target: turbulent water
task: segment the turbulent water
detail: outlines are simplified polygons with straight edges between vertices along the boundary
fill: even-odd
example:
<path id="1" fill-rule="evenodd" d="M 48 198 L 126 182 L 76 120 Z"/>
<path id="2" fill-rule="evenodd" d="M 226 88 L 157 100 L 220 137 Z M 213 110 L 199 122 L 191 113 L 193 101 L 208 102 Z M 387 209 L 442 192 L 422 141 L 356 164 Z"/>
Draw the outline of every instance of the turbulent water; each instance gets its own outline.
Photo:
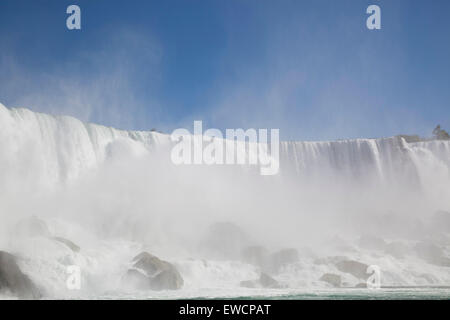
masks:
<path id="1" fill-rule="evenodd" d="M 47 298 L 163 298 L 198 297 L 351 298 L 364 296 L 385 297 L 449 297 L 448 289 L 437 288 L 450 285 L 450 141 L 431 141 L 408 143 L 403 138 L 361 139 L 324 142 L 280 142 L 280 174 L 273 176 L 260 176 L 258 170 L 250 165 L 220 166 L 175 166 L 169 157 L 172 145 L 169 135 L 156 132 L 118 130 L 99 125 L 84 123 L 72 117 L 46 115 L 25 109 L 9 109 L 0 104 L 0 250 L 10 252 L 19 257 L 20 269 L 33 280 Z M 145 250 L 174 264 L 184 279 L 183 288 L 175 291 L 141 291 L 123 286 L 123 279 L 133 257 Z M 242 288 L 239 282 L 258 278 L 262 267 L 241 253 L 251 246 L 263 246 L 269 255 L 289 247 L 295 249 L 299 256 L 271 273 L 280 285 L 280 289 Z M 376 291 L 349 289 L 365 281 L 350 271 L 336 266 L 342 259 L 380 267 L 382 287 L 406 287 Z M 69 265 L 81 266 L 82 285 L 80 290 L 69 290 L 66 285 Z M 46 234 L 31 235 L 19 228 L 31 216 L 45 223 Z M 337 289 L 321 279 L 327 273 L 340 276 L 342 289 Z M 82 249 L 75 251 L 63 243 L 53 241 L 54 236 L 68 238 Z"/>

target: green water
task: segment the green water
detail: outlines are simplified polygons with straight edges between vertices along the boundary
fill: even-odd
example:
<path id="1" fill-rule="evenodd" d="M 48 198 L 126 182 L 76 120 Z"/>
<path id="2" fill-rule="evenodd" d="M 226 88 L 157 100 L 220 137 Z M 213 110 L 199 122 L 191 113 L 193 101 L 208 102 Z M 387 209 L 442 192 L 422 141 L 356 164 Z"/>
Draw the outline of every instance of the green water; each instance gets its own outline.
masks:
<path id="1" fill-rule="evenodd" d="M 254 300 L 258 299 L 271 300 L 450 300 L 450 289 L 380 289 L 376 290 L 358 289 L 344 289 L 346 290 L 325 291 L 305 292 L 277 295 L 240 296 L 231 298 L 232 299 L 245 299 Z"/>
<path id="2" fill-rule="evenodd" d="M 155 292 L 151 291 L 145 292 L 135 292 L 126 294 L 120 293 L 112 293 L 107 295 L 97 296 L 82 296 L 77 298 L 86 299 L 98 299 L 153 300 L 232 300 L 337 300 L 450 300 L 450 287 L 434 288 L 413 287 L 403 288 L 395 288 L 368 289 L 358 288 L 324 289 L 319 290 L 303 289 L 263 289 L 246 290 L 234 289 L 225 290 L 215 289 L 170 291 Z"/>

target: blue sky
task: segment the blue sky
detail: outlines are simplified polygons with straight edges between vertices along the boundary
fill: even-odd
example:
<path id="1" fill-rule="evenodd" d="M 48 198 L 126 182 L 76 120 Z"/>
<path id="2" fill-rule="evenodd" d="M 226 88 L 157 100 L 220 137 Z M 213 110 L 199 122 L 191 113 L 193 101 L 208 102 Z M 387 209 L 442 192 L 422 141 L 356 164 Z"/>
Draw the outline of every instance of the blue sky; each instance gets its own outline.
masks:
<path id="1" fill-rule="evenodd" d="M 284 140 L 315 140 L 366 137 L 381 137 L 404 133 L 428 135 L 437 123 L 450 130 L 450 0 L 388 0 L 288 0 L 123 1 L 98 0 L 74 1 L 57 0 L 47 1 L 0 0 L 0 102 L 8 106 L 24 106 L 36 111 L 72 115 L 84 120 L 127 129 L 160 129 L 167 132 L 179 127 L 191 129 L 193 120 L 203 120 L 205 127 L 224 128 L 278 128 Z M 380 5 L 382 13 L 382 29 L 374 31 L 366 29 L 366 8 L 371 4 Z M 66 9 L 72 3 L 81 7 L 82 29 L 71 31 L 66 28 Z"/>

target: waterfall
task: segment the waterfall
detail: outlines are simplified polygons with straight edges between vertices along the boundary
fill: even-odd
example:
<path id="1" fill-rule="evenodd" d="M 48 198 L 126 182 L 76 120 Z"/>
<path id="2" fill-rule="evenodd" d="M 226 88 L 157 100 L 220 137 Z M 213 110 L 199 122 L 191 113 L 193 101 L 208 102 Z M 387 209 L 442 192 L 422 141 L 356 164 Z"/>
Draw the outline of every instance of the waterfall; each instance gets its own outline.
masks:
<path id="1" fill-rule="evenodd" d="M 36 282 L 55 297 L 70 295 L 65 288 L 66 265 L 80 264 L 92 283 L 83 294 L 101 294 L 111 289 L 120 289 L 120 280 L 132 255 L 144 249 L 175 262 L 185 277 L 187 290 L 179 296 L 204 294 L 202 288 L 222 286 L 234 291 L 239 281 L 257 276 L 256 268 L 248 264 L 229 261 L 204 261 L 200 244 L 205 244 L 204 232 L 213 222 L 232 221 L 244 227 L 257 242 L 270 247 L 284 246 L 298 248 L 309 245 L 314 255 L 333 256 L 343 255 L 352 259 L 382 266 L 387 284 L 401 285 L 450 284 L 447 268 L 429 265 L 414 253 L 417 238 L 443 243 L 433 216 L 436 210 L 448 210 L 450 206 L 450 141 L 428 141 L 409 143 L 401 137 L 328 141 L 280 141 L 280 172 L 274 176 L 263 176 L 248 166 L 176 166 L 171 163 L 170 151 L 173 144 L 169 135 L 150 131 L 125 131 L 80 121 L 72 117 L 47 115 L 21 108 L 7 108 L 0 104 L 0 248 L 26 258 L 21 266 Z M 282 277 L 293 288 L 316 287 L 322 274 L 337 272 L 332 263 L 318 269 L 316 259 L 305 253 L 296 268 L 286 270 Z M 47 222 L 51 234 L 70 239 L 83 249 L 79 254 L 45 237 L 31 239 L 18 236 L 15 231 L 17 224 L 35 214 Z M 384 253 L 377 255 L 359 245 L 358 236 L 375 234 L 397 245 L 400 239 L 413 259 L 396 259 Z M 334 235 L 351 246 L 336 246 Z M 358 284 L 357 279 L 348 278 L 353 285 Z"/>
<path id="2" fill-rule="evenodd" d="M 29 176 L 36 176 L 50 184 L 75 179 L 84 171 L 98 166 L 114 153 L 124 152 L 129 153 L 140 152 L 139 149 L 156 152 L 170 144 L 169 136 L 158 132 L 142 131 L 125 131 L 94 124 L 84 123 L 72 117 L 64 116 L 55 116 L 34 112 L 27 109 L 9 109 L 0 104 L 0 145 L 2 165 L 10 171 L 19 171 Z M 396 184 L 401 183 L 422 185 L 430 182 L 426 175 L 431 171 L 442 179 L 449 179 L 450 171 L 450 141 L 433 141 L 410 143 L 399 137 L 377 139 L 361 139 L 315 142 L 297 141 L 280 143 L 281 172 L 283 176 L 289 176 L 308 181 L 325 176 L 335 179 L 342 179 L 346 181 Z M 127 147 L 118 147 L 119 142 Z"/>

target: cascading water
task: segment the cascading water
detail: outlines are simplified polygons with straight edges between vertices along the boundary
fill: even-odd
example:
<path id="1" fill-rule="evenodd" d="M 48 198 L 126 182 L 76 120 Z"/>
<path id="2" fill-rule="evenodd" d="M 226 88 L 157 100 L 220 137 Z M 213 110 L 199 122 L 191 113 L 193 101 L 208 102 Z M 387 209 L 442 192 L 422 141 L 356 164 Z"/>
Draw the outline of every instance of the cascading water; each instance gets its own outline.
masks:
<path id="1" fill-rule="evenodd" d="M 116 130 L 99 125 L 84 123 L 72 117 L 46 115 L 25 109 L 9 109 L 0 104 L 0 248 L 21 257 L 21 267 L 49 297 L 68 296 L 120 296 L 127 293 L 121 288 L 121 280 L 131 258 L 144 249 L 174 262 L 185 279 L 184 287 L 181 291 L 159 293 L 146 291 L 147 296 L 186 296 L 253 294 L 267 294 L 267 291 L 247 291 L 239 286 L 239 282 L 258 275 L 258 267 L 234 257 L 220 256 L 220 248 L 207 248 L 208 225 L 221 221 L 232 221 L 248 233 L 247 245 L 261 245 L 274 251 L 284 247 L 294 247 L 300 251 L 300 261 L 288 265 L 277 274 L 277 279 L 290 289 L 326 288 L 327 284 L 319 280 L 324 273 L 339 274 L 345 283 L 356 285 L 360 281 L 352 275 L 336 268 L 330 257 L 343 256 L 369 264 L 378 264 L 384 271 L 384 285 L 450 285 L 450 264 L 446 266 L 450 245 L 449 230 L 445 228 L 436 233 L 435 210 L 450 210 L 450 141 L 431 141 L 408 143 L 403 138 L 361 139 L 324 142 L 280 142 L 280 174 L 272 177 L 261 177 L 253 171 L 222 167 L 177 167 L 170 164 L 170 136 L 156 132 Z M 80 252 L 74 252 L 59 243 L 52 242 L 46 237 L 28 238 L 17 235 L 17 224 L 33 215 L 45 220 L 51 235 L 69 238 L 82 248 Z M 69 292 L 65 285 L 66 265 L 81 265 L 85 285 L 80 292 Z M 417 244 L 430 242 L 441 250 L 439 263 L 418 251 Z M 385 248 L 367 248 L 358 236 L 382 236 Z M 385 253 L 399 243 L 405 247 L 401 255 Z"/>

